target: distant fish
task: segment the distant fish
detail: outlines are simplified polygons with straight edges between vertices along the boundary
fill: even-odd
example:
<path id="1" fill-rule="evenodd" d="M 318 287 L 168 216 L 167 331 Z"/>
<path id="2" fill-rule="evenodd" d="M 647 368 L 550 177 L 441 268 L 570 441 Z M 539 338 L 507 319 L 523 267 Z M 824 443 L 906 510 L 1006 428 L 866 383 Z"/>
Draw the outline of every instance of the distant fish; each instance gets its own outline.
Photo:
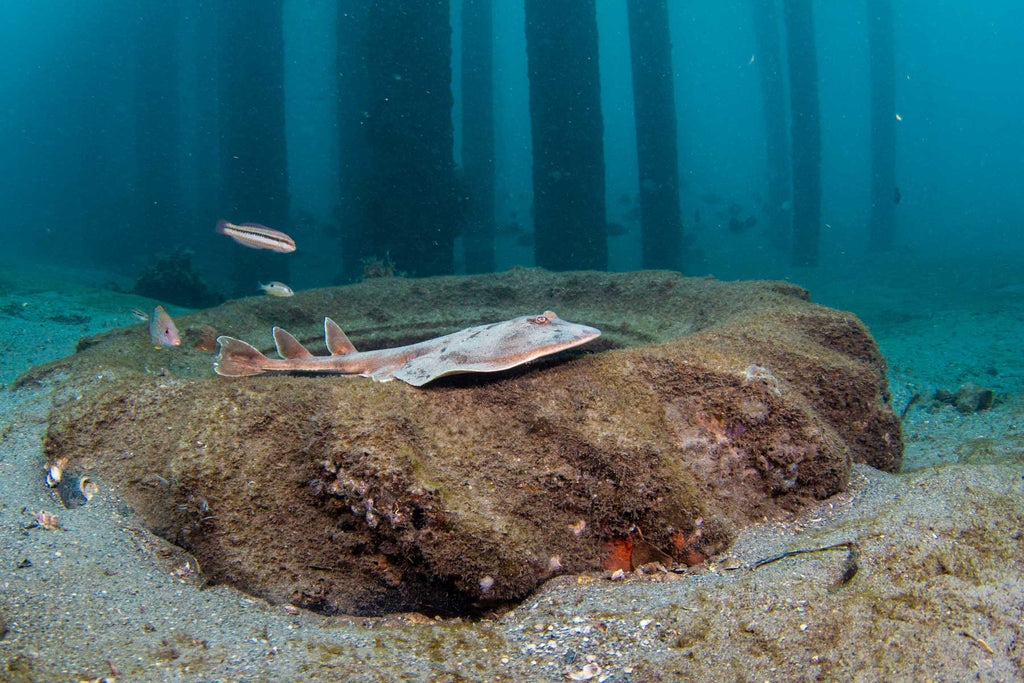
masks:
<path id="1" fill-rule="evenodd" d="M 136 309 L 131 312 L 134 316 L 144 322 L 148 323 L 150 338 L 156 348 L 166 348 L 180 345 L 181 341 L 179 333 L 172 319 L 163 307 L 158 305 L 154 309 L 152 315 Z"/>
<path id="2" fill-rule="evenodd" d="M 729 223 L 729 231 L 733 233 L 739 233 L 751 228 L 757 224 L 757 218 L 753 216 L 748 216 L 746 219 L 742 220 L 735 216 L 730 218 Z"/>
<path id="3" fill-rule="evenodd" d="M 894 203 L 898 205 L 900 202 L 902 197 L 901 192 L 898 186 L 894 188 Z"/>
<path id="4" fill-rule="evenodd" d="M 621 223 L 615 222 L 608 222 L 606 225 L 606 231 L 608 236 L 616 237 L 625 235 L 629 232 L 628 228 Z"/>
<path id="5" fill-rule="evenodd" d="M 296 247 L 294 240 L 286 234 L 256 223 L 234 224 L 221 219 L 216 226 L 216 231 L 221 234 L 227 235 L 240 244 L 254 249 L 266 249 L 282 253 L 289 253 L 295 251 Z"/>
<path id="6" fill-rule="evenodd" d="M 268 295 L 278 297 L 288 297 L 293 296 L 294 292 L 288 285 L 278 281 L 272 281 L 267 284 L 259 283 L 259 287 Z"/>

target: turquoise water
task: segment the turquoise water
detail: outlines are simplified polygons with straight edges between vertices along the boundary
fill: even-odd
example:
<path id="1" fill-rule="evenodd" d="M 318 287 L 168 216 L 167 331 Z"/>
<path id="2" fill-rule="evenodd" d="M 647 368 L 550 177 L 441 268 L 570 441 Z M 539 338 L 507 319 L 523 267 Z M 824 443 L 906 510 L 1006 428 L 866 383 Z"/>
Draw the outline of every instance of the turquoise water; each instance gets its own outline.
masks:
<path id="1" fill-rule="evenodd" d="M 217 219 L 260 222 L 292 234 L 300 245 L 296 253 L 252 263 L 251 283 L 275 279 L 284 265 L 294 289 L 359 278 L 359 267 L 342 268 L 345 253 L 357 250 L 346 235 L 364 158 L 345 110 L 354 96 L 348 81 L 338 81 L 336 62 L 358 46 L 334 2 L 270 2 L 250 21 L 242 21 L 241 2 L 182 2 L 170 11 L 154 0 L 127 14 L 117 2 L 98 0 L 87 5 L 8 2 L 0 10 L 0 83 L 9 96 L 0 124 L 2 261 L 107 270 L 130 283 L 161 256 L 179 247 L 190 250 L 199 275 L 222 295 L 233 294 L 230 273 L 236 260 L 252 257 L 212 230 Z M 1019 161 L 1024 151 L 1019 119 L 1024 89 L 1017 75 L 1024 60 L 1016 34 L 1024 9 L 1014 2 L 944 3 L 898 2 L 893 10 L 895 155 L 894 261 L 910 263 L 933 256 L 985 263 L 989 256 L 1021 253 Z M 680 206 L 689 272 L 731 278 L 792 276 L 790 249 L 771 240 L 766 230 L 773 207 L 767 205 L 765 101 L 751 5 L 740 0 L 693 7 L 669 2 L 674 97 L 677 115 Z M 866 5 L 848 2 L 813 7 L 821 132 L 821 264 L 859 263 L 865 251 L 871 211 L 871 60 Z M 530 97 L 523 8 L 516 3 L 495 2 L 493 56 L 495 269 L 535 263 Z M 606 218 L 614 226 L 607 239 L 609 269 L 641 267 L 636 134 L 626 3 L 601 1 L 596 10 Z M 449 19 L 452 35 L 423 36 L 424 49 L 451 50 L 448 77 L 451 144 L 443 153 L 458 177 L 465 158 L 461 2 L 453 2 Z M 254 199 L 225 197 L 232 164 L 253 163 L 244 173 L 262 178 Z M 237 62 L 247 70 L 240 78 L 241 96 L 224 91 L 229 66 Z M 452 270 L 467 270 L 463 235 L 452 241 Z M 412 201 L 416 182 L 389 195 L 389 202 Z M 230 134 L 241 136 L 244 155 L 230 150 Z M 269 209 L 259 202 L 270 197 L 286 208 Z M 367 104 L 361 121 L 370 126 L 375 115 Z M 399 85 L 410 78 L 396 69 L 391 80 Z M 272 116 L 263 107 L 272 99 L 281 110 Z M 352 2 L 349 14 L 355 15 L 370 4 Z M 398 264 L 399 270 L 416 271 L 416 262 Z"/>
<path id="2" fill-rule="evenodd" d="M 154 539 L 125 520 L 114 496 L 65 514 L 44 483 L 46 457 L 42 445 L 50 402 L 73 400 L 54 384 L 2 395 L 3 454 L 0 454 L 0 556 L 11 575 L 0 580 L 0 680 L 90 679 L 124 670 L 148 680 L 189 680 L 191 666 L 214 680 L 275 680 L 275 660 L 290 680 L 347 675 L 381 681 L 403 675 L 401 659 L 406 645 L 415 652 L 410 678 L 455 677 L 455 661 L 478 661 L 478 679 L 527 680 L 543 667 L 551 681 L 582 671 L 600 640 L 600 664 L 625 680 L 624 666 L 653 662 L 667 671 L 701 675 L 682 660 L 704 662 L 705 670 L 732 659 L 751 678 L 793 680 L 817 664 L 821 640 L 784 651 L 800 664 L 775 670 L 763 651 L 735 654 L 736 637 L 758 639 L 756 648 L 793 642 L 810 620 L 803 607 L 849 618 L 850 633 L 888 636 L 884 650 L 849 646 L 835 674 L 908 679 L 921 672 L 955 679 L 977 673 L 977 662 L 994 670 L 993 680 L 1019 675 L 1020 424 L 1024 412 L 1024 59 L 1018 29 L 1024 24 L 1024 4 L 866 0 L 849 4 L 731 0 L 712 3 L 667 2 L 672 107 L 656 140 L 674 138 L 678 222 L 655 223 L 643 195 L 664 191 L 664 183 L 642 177 L 627 1 L 598 0 L 586 36 L 574 20 L 559 33 L 552 3 L 493 2 L 493 31 L 463 22 L 479 1 L 115 0 L 0 3 L 0 384 L 6 389 L 29 368 L 73 353 L 82 337 L 137 323 L 131 309 L 150 311 L 158 303 L 175 317 L 231 298 L 262 296 L 258 284 L 280 280 L 296 291 L 357 281 L 366 275 L 458 274 L 480 271 L 473 226 L 491 225 L 494 237 L 483 244 L 495 272 L 575 256 L 578 235 L 558 232 L 563 225 L 580 225 L 606 255 L 598 267 L 621 272 L 644 268 L 644 237 L 679 230 L 679 252 L 671 254 L 686 275 L 721 279 L 785 279 L 808 288 L 813 301 L 857 314 L 870 327 L 887 361 L 892 408 L 903 417 L 906 475 L 856 475 L 854 508 L 862 520 L 838 524 L 865 537 L 864 580 L 871 605 L 824 596 L 789 566 L 767 583 L 705 576 L 673 594 L 666 586 L 617 592 L 610 583 L 576 587 L 582 598 L 535 598 L 496 626 L 450 624 L 437 637 L 295 615 L 221 586 L 207 592 L 185 586 L 173 567 L 152 561 Z M 592 104 L 572 111 L 560 134 L 545 138 L 553 149 L 589 130 L 590 155 L 570 155 L 563 167 L 539 173 L 528 23 L 551 26 L 566 40 L 563 56 L 595 82 L 559 81 L 554 105 Z M 218 220 L 258 223 L 285 233 L 298 245 L 294 254 L 253 250 L 214 230 Z M 979 412 L 962 412 L 937 398 L 971 384 L 993 391 L 993 405 Z M 804 99 L 793 96 L 794 62 L 805 76 L 812 66 L 820 146 L 802 125 L 809 117 Z M 480 69 L 493 107 L 490 161 L 480 166 Z M 812 44 L 792 45 L 786 10 L 812 7 Z M 856 629 L 881 619 L 916 627 L 937 622 L 943 625 L 921 637 Z M 27 530 L 35 510 L 50 507 L 64 515 L 67 532 Z M 871 30 L 891 8 L 892 60 L 878 58 Z M 755 8 L 774 9 L 775 53 L 760 40 Z M 807 227 L 817 237 L 817 262 L 804 266 L 793 257 Z M 548 632 L 573 633 L 554 661 L 537 655 Z M 782 552 L 806 530 L 789 526 L 775 537 L 772 552 Z M 492 35 L 489 70 L 480 52 L 462 52 L 482 35 Z M 874 250 L 868 236 L 885 219 L 889 244 Z M 701 607 L 705 585 L 728 584 L 708 609 Z M 576 178 L 590 177 L 592 195 L 572 195 Z M 782 107 L 782 128 L 770 129 L 771 102 Z M 901 669 L 905 652 L 920 656 L 913 672 Z M 640 653 L 615 665 L 614 652 Z M 635 629 L 622 646 L 611 635 Z M 818 160 L 798 173 L 796 158 Z M 782 166 L 773 166 L 772 150 L 782 149 Z"/>

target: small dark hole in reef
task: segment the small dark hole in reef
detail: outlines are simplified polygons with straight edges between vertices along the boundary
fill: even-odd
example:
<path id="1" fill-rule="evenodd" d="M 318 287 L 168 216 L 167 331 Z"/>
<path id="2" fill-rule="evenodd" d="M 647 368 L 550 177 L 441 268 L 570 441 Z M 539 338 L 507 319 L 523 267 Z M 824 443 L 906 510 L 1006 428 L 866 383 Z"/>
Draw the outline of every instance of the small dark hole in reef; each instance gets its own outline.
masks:
<path id="1" fill-rule="evenodd" d="M 331 616 L 343 615 L 348 616 L 381 617 L 403 612 L 415 611 L 430 618 L 445 618 L 479 619 L 487 616 L 488 610 L 472 602 L 451 583 L 443 580 L 436 580 L 427 585 L 409 586 L 379 600 L 356 604 L 352 611 L 344 611 L 318 601 L 300 605 L 305 608 L 324 615 Z"/>

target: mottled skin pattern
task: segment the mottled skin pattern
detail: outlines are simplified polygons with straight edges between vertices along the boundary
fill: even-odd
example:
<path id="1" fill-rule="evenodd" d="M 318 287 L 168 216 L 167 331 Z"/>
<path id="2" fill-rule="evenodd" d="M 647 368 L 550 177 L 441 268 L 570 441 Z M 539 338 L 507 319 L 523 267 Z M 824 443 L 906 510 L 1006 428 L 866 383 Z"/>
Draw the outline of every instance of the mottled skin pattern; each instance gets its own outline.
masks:
<path id="1" fill-rule="evenodd" d="M 213 369 L 222 376 L 248 376 L 270 371 L 335 373 L 370 377 L 377 381 L 387 381 L 396 378 L 417 387 L 446 375 L 469 372 L 493 372 L 509 369 L 535 359 L 589 342 L 602 334 L 598 329 L 560 319 L 554 312 L 548 311 L 540 315 L 518 317 L 510 320 L 468 328 L 448 335 L 406 346 L 358 353 L 334 322 L 325 318 L 325 334 L 332 356 L 314 357 L 291 334 L 274 327 L 274 337 L 281 360 L 267 358 L 249 344 L 230 337 L 219 337 L 220 351 Z"/>

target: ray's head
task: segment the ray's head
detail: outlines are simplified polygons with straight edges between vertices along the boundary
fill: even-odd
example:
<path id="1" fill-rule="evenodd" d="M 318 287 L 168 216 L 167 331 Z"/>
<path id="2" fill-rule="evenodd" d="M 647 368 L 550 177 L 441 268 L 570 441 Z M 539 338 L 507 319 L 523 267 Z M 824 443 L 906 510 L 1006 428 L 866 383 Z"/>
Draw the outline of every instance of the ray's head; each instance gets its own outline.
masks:
<path id="1" fill-rule="evenodd" d="M 541 314 L 514 319 L 504 345 L 508 353 L 513 356 L 520 355 L 524 361 L 558 352 L 584 344 L 600 336 L 602 332 L 596 328 L 562 319 L 550 310 Z"/>

